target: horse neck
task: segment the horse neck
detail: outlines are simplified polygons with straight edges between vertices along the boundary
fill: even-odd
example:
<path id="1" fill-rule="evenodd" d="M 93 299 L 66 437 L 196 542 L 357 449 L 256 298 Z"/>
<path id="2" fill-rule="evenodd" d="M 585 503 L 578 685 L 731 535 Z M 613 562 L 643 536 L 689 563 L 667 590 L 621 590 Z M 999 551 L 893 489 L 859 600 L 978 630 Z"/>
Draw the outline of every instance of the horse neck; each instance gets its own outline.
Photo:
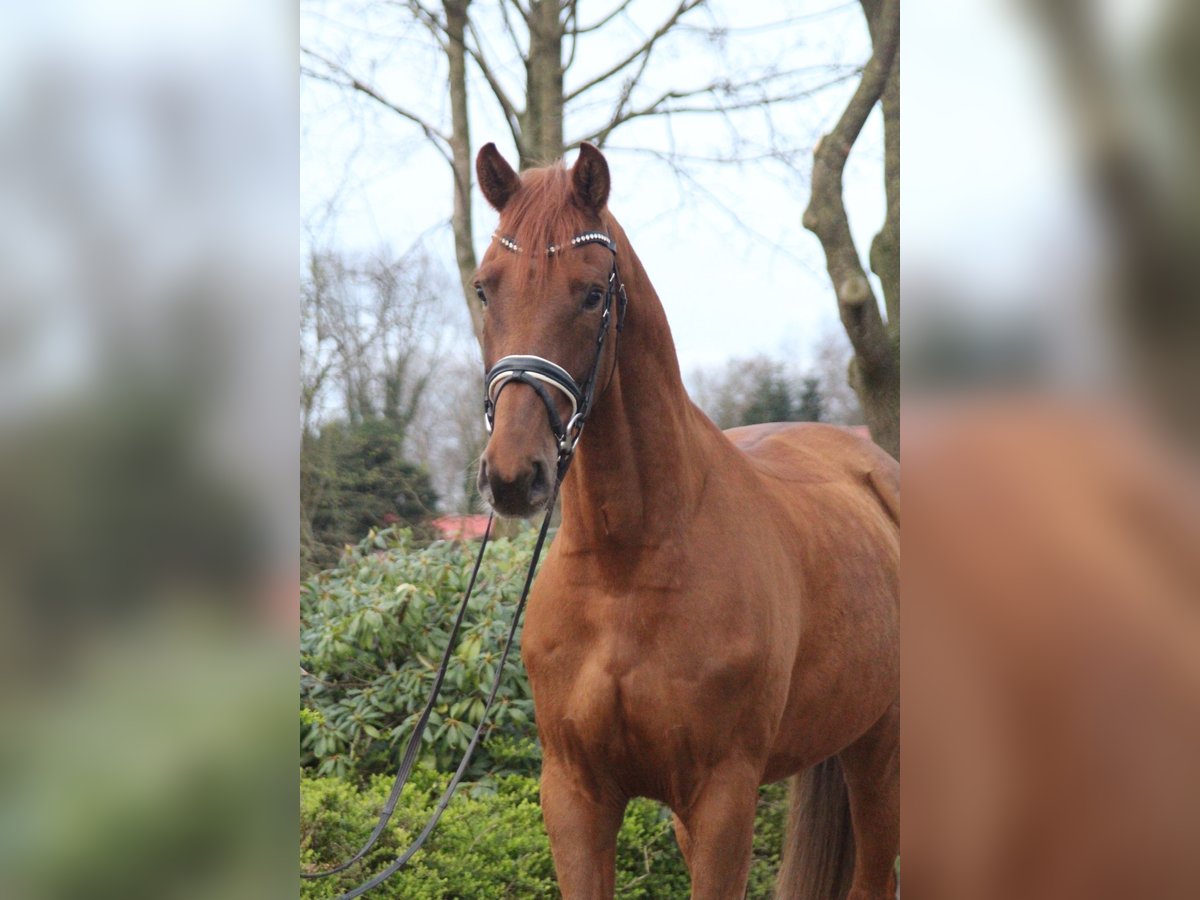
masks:
<path id="1" fill-rule="evenodd" d="M 647 274 L 615 221 L 612 226 L 618 245 L 618 265 L 630 301 L 625 329 L 616 335 L 617 369 L 594 407 L 563 489 L 563 531 L 589 547 L 656 543 L 678 527 L 679 520 L 693 508 L 703 481 L 701 460 L 715 432 L 692 403 L 685 390 L 665 313 Z"/>

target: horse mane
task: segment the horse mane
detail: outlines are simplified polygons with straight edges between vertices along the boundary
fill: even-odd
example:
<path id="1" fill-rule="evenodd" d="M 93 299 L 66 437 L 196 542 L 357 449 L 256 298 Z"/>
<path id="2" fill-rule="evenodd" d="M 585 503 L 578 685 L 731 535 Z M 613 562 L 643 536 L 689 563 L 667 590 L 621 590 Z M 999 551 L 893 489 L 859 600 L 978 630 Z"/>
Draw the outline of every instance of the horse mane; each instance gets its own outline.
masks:
<path id="1" fill-rule="evenodd" d="M 574 200 L 570 170 L 560 161 L 545 167 L 522 172 L 520 187 L 505 206 L 496 234 L 514 240 L 529 264 L 517 267 L 518 284 L 522 287 L 530 283 L 541 283 L 560 254 L 547 254 L 546 249 L 551 246 L 566 247 L 574 236 L 598 225 Z"/>

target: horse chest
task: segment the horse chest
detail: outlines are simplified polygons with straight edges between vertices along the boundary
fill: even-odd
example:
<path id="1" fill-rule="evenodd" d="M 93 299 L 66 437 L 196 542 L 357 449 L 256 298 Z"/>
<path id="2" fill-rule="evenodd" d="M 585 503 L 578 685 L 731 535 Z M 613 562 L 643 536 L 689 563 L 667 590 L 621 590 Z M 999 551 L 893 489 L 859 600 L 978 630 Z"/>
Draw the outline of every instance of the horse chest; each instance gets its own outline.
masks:
<path id="1" fill-rule="evenodd" d="M 585 734 L 591 743 L 603 743 L 605 736 L 618 735 L 630 737 L 646 731 L 648 722 L 659 721 L 668 707 L 661 689 L 654 686 L 665 674 L 643 663 L 640 649 L 623 640 L 572 641 L 566 638 L 543 647 L 542 652 L 530 652 L 526 658 L 541 720 L 569 720 L 574 723 L 574 730 Z"/>
<path id="2" fill-rule="evenodd" d="M 532 617 L 524 654 L 534 692 L 538 726 L 545 753 L 583 774 L 582 779 L 610 779 L 616 791 L 665 799 L 686 797 L 707 763 L 725 756 L 734 740 L 742 739 L 758 725 L 739 720 L 743 697 L 763 682 L 764 658 L 750 643 L 722 635 L 721 648 L 689 648 L 686 654 L 673 653 L 649 631 L 639 636 L 636 627 L 608 630 L 569 625 L 551 616 L 549 622 Z M 735 715 L 713 713 L 733 710 Z"/>
<path id="3" fill-rule="evenodd" d="M 539 689 L 539 679 L 534 679 L 538 724 L 546 756 L 556 758 L 575 771 L 581 783 L 629 795 L 638 794 L 666 800 L 682 792 L 676 786 L 689 776 L 690 743 L 687 704 L 671 703 L 661 685 L 656 688 L 652 675 L 641 667 L 623 668 L 606 654 L 595 654 L 569 667 L 570 675 L 565 678 L 549 668 Z"/>

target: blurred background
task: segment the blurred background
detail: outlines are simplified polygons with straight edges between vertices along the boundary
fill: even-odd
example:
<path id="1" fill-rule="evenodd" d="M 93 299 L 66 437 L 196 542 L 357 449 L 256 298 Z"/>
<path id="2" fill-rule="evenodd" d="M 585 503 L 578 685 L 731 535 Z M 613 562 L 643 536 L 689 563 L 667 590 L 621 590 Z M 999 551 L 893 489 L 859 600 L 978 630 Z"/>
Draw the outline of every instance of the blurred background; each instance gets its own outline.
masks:
<path id="1" fill-rule="evenodd" d="M 261 897 L 295 895 L 295 854 L 296 432 L 299 242 L 295 16 L 284 4 L 5 4 L 0 31 L 0 537 L 0 894 L 9 897 Z"/>
<path id="2" fill-rule="evenodd" d="M 978 0 L 959 4 L 908 3 L 905 8 L 904 165 L 904 226 L 904 554 L 902 857 L 904 890 L 929 898 L 1191 897 L 1200 893 L 1200 572 L 1200 494 L 1197 489 L 1200 178 L 1197 132 L 1200 7 L 1190 2 Z"/>

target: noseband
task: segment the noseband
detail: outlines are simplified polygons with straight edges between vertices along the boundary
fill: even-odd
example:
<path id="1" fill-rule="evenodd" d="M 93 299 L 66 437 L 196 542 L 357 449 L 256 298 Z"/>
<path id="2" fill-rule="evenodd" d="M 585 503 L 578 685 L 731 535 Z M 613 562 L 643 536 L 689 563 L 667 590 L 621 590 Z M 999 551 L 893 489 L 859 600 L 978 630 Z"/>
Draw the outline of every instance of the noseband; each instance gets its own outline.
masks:
<path id="1" fill-rule="evenodd" d="M 581 384 L 560 365 L 541 357 L 530 355 L 509 355 L 498 360 L 486 374 L 484 410 L 488 433 L 493 430 L 496 404 L 503 389 L 513 382 L 526 383 L 537 393 L 546 408 L 550 427 L 556 439 L 558 448 L 558 478 L 562 478 L 572 457 L 592 408 L 597 377 L 610 324 L 614 299 L 617 305 L 616 328 L 619 333 L 622 329 L 627 305 L 626 293 L 617 271 L 616 259 L 617 245 L 607 234 L 592 231 L 583 233 L 573 238 L 566 247 L 573 249 L 590 244 L 601 244 L 611 251 L 613 258 L 607 285 L 602 316 L 597 336 L 595 356 L 590 369 Z M 547 386 L 567 396 L 571 409 L 570 416 L 564 425 Z M 510 238 L 496 236 L 500 244 L 512 253 L 521 253 L 521 248 Z M 546 250 L 548 256 L 561 252 L 562 247 L 552 246 Z"/>

